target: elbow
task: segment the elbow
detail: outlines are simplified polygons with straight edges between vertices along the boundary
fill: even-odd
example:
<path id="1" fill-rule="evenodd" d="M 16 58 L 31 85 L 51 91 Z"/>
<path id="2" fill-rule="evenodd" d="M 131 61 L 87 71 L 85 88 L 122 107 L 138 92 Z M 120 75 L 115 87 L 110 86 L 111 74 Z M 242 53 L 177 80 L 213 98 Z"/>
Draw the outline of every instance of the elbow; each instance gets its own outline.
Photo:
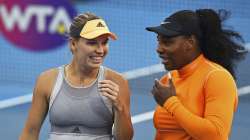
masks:
<path id="1" fill-rule="evenodd" d="M 128 135 L 120 139 L 117 140 L 132 140 L 133 138 L 134 132 L 132 130 L 129 134 L 128 132 Z"/>
<path id="2" fill-rule="evenodd" d="M 129 134 L 131 135 L 128 136 L 128 140 L 132 140 L 134 135 L 134 130 L 132 128 Z"/>
<path id="3" fill-rule="evenodd" d="M 198 139 L 203 140 L 212 140 L 210 139 L 215 140 L 227 140 L 228 138 L 228 136 L 227 135 L 223 135 L 216 133 L 217 134 L 213 133 L 215 134 L 208 134 L 207 136 L 203 136 L 200 138 Z"/>
<path id="4" fill-rule="evenodd" d="M 220 140 L 227 139 L 227 135 L 224 134 L 220 132 L 212 132 L 214 133 L 210 133 L 206 136 L 204 137 L 207 137 L 203 139 L 205 140 L 209 140 L 213 139 L 214 140 Z"/>
<path id="5" fill-rule="evenodd" d="M 128 130 L 125 134 L 124 132 L 122 135 L 117 133 L 117 136 L 116 134 L 114 139 L 117 140 L 132 140 L 134 135 L 134 133 L 133 129 Z"/>
<path id="6" fill-rule="evenodd" d="M 132 140 L 134 135 L 134 130 L 132 125 L 131 123 L 131 127 L 128 132 L 128 136 L 126 140 Z"/>
<path id="7" fill-rule="evenodd" d="M 201 135 L 197 137 L 197 139 L 204 140 L 221 140 L 228 139 L 228 134 L 224 128 L 222 127 L 216 127 L 213 129 L 207 129 L 205 133 L 202 133 L 206 135 Z"/>

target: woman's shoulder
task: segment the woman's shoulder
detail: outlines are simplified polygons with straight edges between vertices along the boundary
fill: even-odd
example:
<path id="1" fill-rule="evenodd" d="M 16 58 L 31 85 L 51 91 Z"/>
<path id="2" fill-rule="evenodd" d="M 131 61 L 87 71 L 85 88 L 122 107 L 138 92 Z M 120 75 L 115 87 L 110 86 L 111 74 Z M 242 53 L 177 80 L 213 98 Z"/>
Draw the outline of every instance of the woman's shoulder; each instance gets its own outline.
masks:
<path id="1" fill-rule="evenodd" d="M 232 77 L 232 76 L 228 70 L 222 66 L 216 63 L 211 61 L 207 61 L 208 64 L 207 67 L 205 67 L 207 71 L 207 76 L 209 76 L 213 74 L 214 75 L 223 75 L 227 76 Z"/>
<path id="2" fill-rule="evenodd" d="M 43 81 L 48 81 L 52 79 L 55 79 L 57 76 L 59 71 L 58 68 L 52 68 L 47 70 L 46 70 L 42 72 L 39 76 L 39 80 L 40 79 Z"/>
<path id="3" fill-rule="evenodd" d="M 119 72 L 114 70 L 110 68 L 105 67 L 105 79 L 112 80 L 118 81 L 116 80 L 123 81 L 127 81 L 125 77 L 120 73 Z"/>
<path id="4" fill-rule="evenodd" d="M 49 69 L 41 73 L 38 77 L 36 83 L 36 87 L 40 93 L 46 94 L 47 97 L 50 97 L 51 92 L 54 86 L 55 82 L 57 78 L 58 72 L 59 72 L 57 68 L 53 68 Z"/>
<path id="5" fill-rule="evenodd" d="M 222 82 L 225 86 L 226 84 L 227 83 L 233 83 L 231 84 L 235 83 L 235 81 L 232 75 L 227 69 L 216 63 L 212 62 L 210 62 L 205 75 L 204 76 L 205 84 L 209 83 L 214 84 L 218 82 L 221 84 Z"/>

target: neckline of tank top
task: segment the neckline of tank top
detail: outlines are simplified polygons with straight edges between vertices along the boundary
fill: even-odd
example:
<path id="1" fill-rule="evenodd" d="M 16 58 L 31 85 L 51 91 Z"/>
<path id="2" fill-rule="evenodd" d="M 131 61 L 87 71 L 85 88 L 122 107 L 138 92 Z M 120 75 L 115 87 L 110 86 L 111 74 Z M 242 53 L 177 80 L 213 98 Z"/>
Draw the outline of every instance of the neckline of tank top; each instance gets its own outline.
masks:
<path id="1" fill-rule="evenodd" d="M 100 74 L 101 70 L 101 66 L 99 67 L 98 74 L 96 78 L 93 82 L 88 85 L 84 86 L 76 86 L 70 83 L 66 77 L 65 75 L 65 71 L 66 65 L 63 65 L 63 72 L 62 70 L 63 74 L 63 78 L 70 87 L 77 89 L 86 89 L 91 87 L 97 82 L 101 75 Z"/>

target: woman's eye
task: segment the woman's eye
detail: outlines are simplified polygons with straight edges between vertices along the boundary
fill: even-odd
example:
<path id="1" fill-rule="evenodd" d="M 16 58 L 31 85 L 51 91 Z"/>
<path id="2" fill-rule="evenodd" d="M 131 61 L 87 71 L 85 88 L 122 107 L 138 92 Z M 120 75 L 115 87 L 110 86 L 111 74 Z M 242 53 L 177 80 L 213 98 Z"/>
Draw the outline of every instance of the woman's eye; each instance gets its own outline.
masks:
<path id="1" fill-rule="evenodd" d="M 171 42 L 167 41 L 164 41 L 164 43 L 166 46 L 171 45 Z"/>
<path id="2" fill-rule="evenodd" d="M 87 45 L 89 45 L 93 46 L 97 44 L 97 42 L 95 41 L 89 41 L 88 40 Z"/>
<path id="3" fill-rule="evenodd" d="M 108 44 L 108 40 L 106 41 L 105 41 L 101 44 L 103 45 L 107 45 Z"/>

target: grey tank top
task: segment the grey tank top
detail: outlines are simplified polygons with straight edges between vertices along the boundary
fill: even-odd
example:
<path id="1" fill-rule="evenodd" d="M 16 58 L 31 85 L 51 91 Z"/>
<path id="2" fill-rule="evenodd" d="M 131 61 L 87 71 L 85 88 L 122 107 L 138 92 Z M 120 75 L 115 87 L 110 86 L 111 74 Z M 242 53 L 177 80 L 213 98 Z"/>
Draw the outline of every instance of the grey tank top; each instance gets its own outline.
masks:
<path id="1" fill-rule="evenodd" d="M 112 109 L 112 105 L 110 101 L 107 97 L 101 95 L 98 91 L 98 81 L 103 80 L 104 76 L 105 69 L 102 65 L 99 70 L 97 79 L 91 84 L 85 87 L 76 87 L 70 84 L 67 80 L 64 75 L 64 66 L 58 67 L 59 71 L 50 99 L 49 108 L 49 117 L 51 128 L 49 136 L 49 140 L 111 140 L 113 136 L 112 137 L 113 114 Z"/>

